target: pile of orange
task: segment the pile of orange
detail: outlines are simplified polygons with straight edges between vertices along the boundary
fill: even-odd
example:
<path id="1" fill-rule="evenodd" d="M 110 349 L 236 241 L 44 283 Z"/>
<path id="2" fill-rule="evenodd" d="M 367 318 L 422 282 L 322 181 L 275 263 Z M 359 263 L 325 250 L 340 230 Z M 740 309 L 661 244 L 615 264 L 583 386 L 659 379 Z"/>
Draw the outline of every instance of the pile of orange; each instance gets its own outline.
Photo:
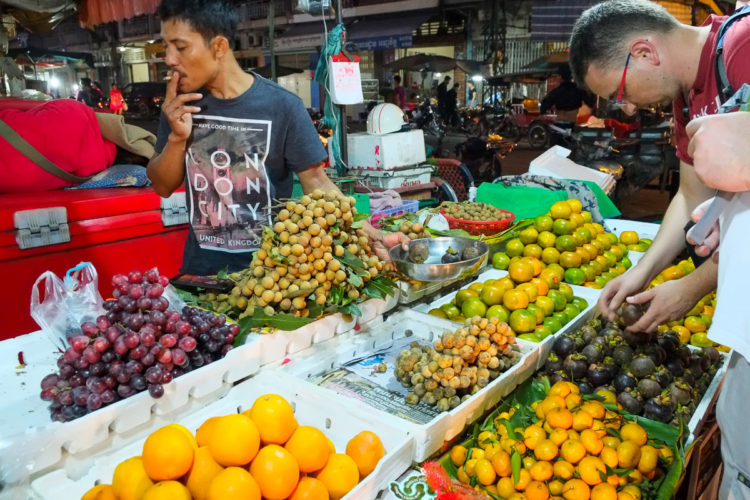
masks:
<path id="1" fill-rule="evenodd" d="M 199 427 L 194 435 L 185 427 L 175 424 L 165 426 L 148 436 L 143 446 L 142 455 L 124 461 L 115 468 L 111 484 L 97 485 L 85 494 L 82 500 L 273 500 L 335 500 L 343 497 L 373 471 L 386 451 L 377 434 L 365 430 L 349 440 L 344 453 L 337 453 L 331 440 L 316 427 L 298 425 L 292 406 L 280 395 L 268 394 L 258 398 L 250 409 L 242 413 L 209 418 Z"/>
<path id="2" fill-rule="evenodd" d="M 571 500 L 641 500 L 641 492 L 638 485 L 646 479 L 653 479 L 664 472 L 659 465 L 659 459 L 669 463 L 673 456 L 670 447 L 657 448 L 649 444 L 646 431 L 637 423 L 625 421 L 619 412 L 609 410 L 598 400 L 583 401 L 576 385 L 562 381 L 553 385 L 545 399 L 531 404 L 538 420 L 524 428 L 517 428 L 512 435 L 506 425 L 514 413 L 512 409 L 495 417 L 494 429 L 481 432 L 476 439 L 476 446 L 470 449 L 460 445 L 453 447 L 450 453 L 451 460 L 457 468 L 457 478 L 464 483 L 481 485 L 489 492 L 506 499 L 545 500 L 549 498 Z M 515 483 L 512 474 L 511 457 L 515 451 L 522 456 L 521 468 Z M 614 402 L 614 394 L 602 392 L 606 401 Z"/>
<path id="3" fill-rule="evenodd" d="M 523 257 L 511 263 L 509 275 L 497 280 L 493 279 L 474 283 L 463 289 L 459 290 L 453 300 L 429 312 L 430 314 L 455 321 L 462 321 L 464 317 L 496 318 L 500 321 L 508 324 L 516 336 L 525 340 L 537 342 L 556 332 L 575 317 L 588 306 L 586 300 L 575 296 L 572 288 L 567 284 L 562 282 L 562 274 L 552 267 L 544 269 L 541 261 L 532 257 Z"/>
<path id="4" fill-rule="evenodd" d="M 652 243 L 652 240 L 647 238 L 641 238 L 636 231 L 629 230 L 631 231 L 623 231 L 619 237 L 619 242 L 625 245 L 628 250 L 639 252 L 646 252 Z"/>
<path id="5" fill-rule="evenodd" d="M 547 270 L 554 269 L 560 280 L 573 285 L 581 285 L 593 288 L 601 288 L 610 280 L 626 271 L 632 265 L 627 256 L 629 246 L 619 240 L 615 234 L 606 232 L 601 224 L 593 222 L 591 214 L 583 210 L 581 202 L 575 198 L 554 203 L 547 214 L 536 217 L 532 226 L 522 230 L 518 237 L 507 241 L 504 252 L 496 253 L 493 257 L 493 266 L 499 269 L 507 269 L 511 273 L 515 272 L 514 280 L 524 282 L 528 281 L 526 272 L 518 272 L 518 260 L 530 257 L 539 260 Z M 632 240 L 632 235 L 625 234 L 626 241 Z"/>

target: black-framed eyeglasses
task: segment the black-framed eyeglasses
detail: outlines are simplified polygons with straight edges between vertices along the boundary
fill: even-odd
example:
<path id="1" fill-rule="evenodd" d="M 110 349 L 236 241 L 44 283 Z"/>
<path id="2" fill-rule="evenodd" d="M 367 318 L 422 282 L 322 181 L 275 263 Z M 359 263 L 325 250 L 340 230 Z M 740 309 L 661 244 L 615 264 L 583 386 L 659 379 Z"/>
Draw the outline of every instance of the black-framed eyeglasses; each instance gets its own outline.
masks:
<path id="1" fill-rule="evenodd" d="M 622 75 L 621 81 L 617 92 L 616 99 L 613 106 L 621 107 L 627 104 L 623 102 L 625 84 L 626 82 L 626 77 L 629 64 L 630 57 L 632 57 L 630 51 L 627 56 L 626 61 Z"/>

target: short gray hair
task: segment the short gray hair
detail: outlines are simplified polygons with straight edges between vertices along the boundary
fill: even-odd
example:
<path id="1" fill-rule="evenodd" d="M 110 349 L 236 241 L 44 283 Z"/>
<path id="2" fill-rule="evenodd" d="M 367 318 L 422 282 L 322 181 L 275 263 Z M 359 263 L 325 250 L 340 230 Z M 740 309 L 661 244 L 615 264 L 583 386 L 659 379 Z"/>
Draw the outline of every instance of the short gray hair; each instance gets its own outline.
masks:
<path id="1" fill-rule="evenodd" d="M 574 25 L 569 43 L 569 60 L 574 79 L 581 86 L 592 63 L 605 68 L 611 68 L 623 65 L 626 55 L 625 43 L 635 34 L 644 33 L 669 33 L 681 24 L 665 8 L 655 2 L 644 0 L 607 0 L 589 8 L 581 15 Z"/>

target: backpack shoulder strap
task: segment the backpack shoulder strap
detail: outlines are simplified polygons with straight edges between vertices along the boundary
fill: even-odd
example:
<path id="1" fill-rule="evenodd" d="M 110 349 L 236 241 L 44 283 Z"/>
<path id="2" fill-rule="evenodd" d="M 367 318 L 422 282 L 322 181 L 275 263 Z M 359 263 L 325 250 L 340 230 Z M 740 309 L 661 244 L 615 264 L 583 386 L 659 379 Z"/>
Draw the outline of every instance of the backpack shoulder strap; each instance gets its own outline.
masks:
<path id="1" fill-rule="evenodd" d="M 735 12 L 723 22 L 717 34 L 715 54 L 715 66 L 716 80 L 718 85 L 720 102 L 723 103 L 732 96 L 735 92 L 728 78 L 723 56 L 723 48 L 724 38 L 728 30 L 736 21 L 750 13 L 750 6 L 745 6 Z"/>

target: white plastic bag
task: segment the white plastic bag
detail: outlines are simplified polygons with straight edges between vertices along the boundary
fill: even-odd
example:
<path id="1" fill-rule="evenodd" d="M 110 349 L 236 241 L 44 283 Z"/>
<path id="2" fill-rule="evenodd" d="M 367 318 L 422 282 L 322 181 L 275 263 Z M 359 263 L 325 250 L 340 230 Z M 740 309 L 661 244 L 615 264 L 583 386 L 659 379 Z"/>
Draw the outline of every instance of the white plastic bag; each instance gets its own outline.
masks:
<path id="1" fill-rule="evenodd" d="M 83 262 L 68 271 L 63 280 L 49 270 L 43 273 L 36 281 L 32 290 L 30 309 L 32 317 L 40 327 L 50 338 L 55 344 L 62 348 L 67 347 L 67 338 L 81 333 L 80 326 L 85 321 L 95 322 L 96 318 L 105 312 L 102 306 L 102 298 L 98 290 L 98 275 L 92 263 Z M 44 293 L 40 296 L 40 283 L 44 288 Z"/>

